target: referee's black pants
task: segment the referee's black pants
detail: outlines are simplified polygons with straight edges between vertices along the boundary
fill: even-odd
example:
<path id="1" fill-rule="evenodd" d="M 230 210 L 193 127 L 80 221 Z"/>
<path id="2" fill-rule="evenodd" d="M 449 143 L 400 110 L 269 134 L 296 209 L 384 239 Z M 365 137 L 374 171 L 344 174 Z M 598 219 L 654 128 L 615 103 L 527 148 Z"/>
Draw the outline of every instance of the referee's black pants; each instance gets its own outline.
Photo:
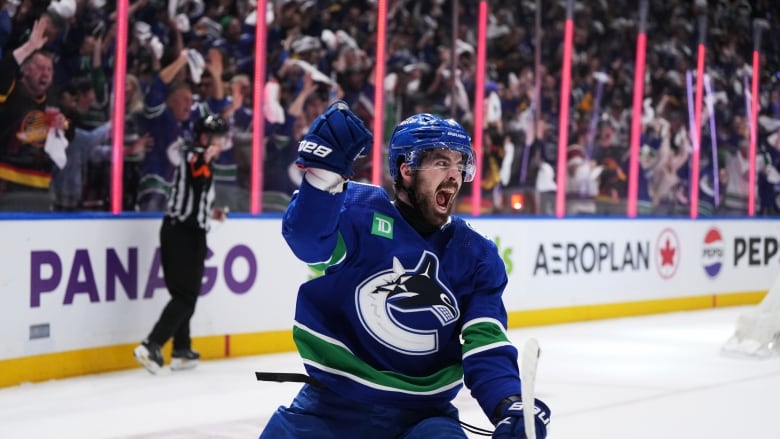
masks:
<path id="1" fill-rule="evenodd" d="M 162 345 L 173 336 L 173 350 L 191 349 L 190 323 L 201 288 L 207 249 L 206 232 L 202 229 L 179 223 L 165 216 L 160 231 L 160 253 L 165 283 L 171 297 L 147 339 L 151 342 Z"/>

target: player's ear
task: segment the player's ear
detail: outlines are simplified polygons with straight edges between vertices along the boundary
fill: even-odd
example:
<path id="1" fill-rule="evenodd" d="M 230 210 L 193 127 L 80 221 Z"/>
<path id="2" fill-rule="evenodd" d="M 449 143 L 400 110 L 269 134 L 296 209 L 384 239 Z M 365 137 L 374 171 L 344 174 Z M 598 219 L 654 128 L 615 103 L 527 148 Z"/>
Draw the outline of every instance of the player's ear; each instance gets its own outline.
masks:
<path id="1" fill-rule="evenodd" d="M 409 167 L 407 163 L 403 162 L 402 164 L 401 162 L 399 169 L 402 175 L 407 177 L 411 177 L 413 172 L 411 168 Z"/>

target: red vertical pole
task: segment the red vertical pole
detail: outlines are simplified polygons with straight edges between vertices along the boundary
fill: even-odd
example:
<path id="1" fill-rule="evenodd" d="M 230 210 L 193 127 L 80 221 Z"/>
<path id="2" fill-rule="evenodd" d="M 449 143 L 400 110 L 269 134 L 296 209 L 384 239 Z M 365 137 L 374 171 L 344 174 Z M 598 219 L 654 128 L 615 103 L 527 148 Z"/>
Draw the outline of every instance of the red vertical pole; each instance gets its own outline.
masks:
<path id="1" fill-rule="evenodd" d="M 263 105 L 266 70 L 266 58 L 267 54 L 266 41 L 267 31 L 266 16 L 267 0 L 257 0 L 255 35 L 255 51 L 253 111 L 252 164 L 250 190 L 250 213 L 257 214 L 262 212 L 263 174 L 264 135 L 265 121 L 262 109 Z"/>
<path id="2" fill-rule="evenodd" d="M 749 154 L 749 181 L 748 204 L 748 216 L 755 216 L 756 170 L 757 140 L 757 120 L 759 96 L 759 82 L 760 54 L 758 50 L 754 50 L 753 55 L 751 93 L 750 123 Z"/>
<path id="3" fill-rule="evenodd" d="M 488 9 L 487 0 L 480 0 L 479 6 L 478 23 L 477 49 L 475 95 L 474 102 L 474 128 L 473 141 L 476 159 L 476 170 L 475 177 L 472 184 L 472 214 L 478 216 L 481 211 L 481 189 L 483 154 L 483 144 L 484 94 L 486 54 L 486 36 Z"/>
<path id="4" fill-rule="evenodd" d="M 569 100 L 571 85 L 571 61 L 573 38 L 573 16 L 574 0 L 567 0 L 567 12 L 565 26 L 562 77 L 560 96 L 558 150 L 557 173 L 556 177 L 557 181 L 556 204 L 556 217 L 560 218 L 565 216 L 566 174 L 568 139 L 569 107 Z"/>
<path id="5" fill-rule="evenodd" d="M 628 191 L 627 210 L 627 216 L 633 218 L 637 216 L 638 182 L 639 174 L 639 146 L 642 128 L 641 124 L 644 92 L 645 61 L 646 49 L 646 20 L 648 8 L 648 0 L 641 0 L 639 12 L 639 24 L 636 47 L 633 105 L 633 115 L 631 125 Z"/>
<path id="6" fill-rule="evenodd" d="M 116 57 L 114 69 L 113 87 L 114 93 L 114 106 L 112 116 L 112 162 L 111 185 L 111 211 L 114 215 L 122 212 L 123 191 L 124 132 L 125 106 L 125 85 L 128 37 L 128 0 L 117 0 L 117 23 L 115 45 L 116 43 Z"/>
<path id="7" fill-rule="evenodd" d="M 695 87 L 694 130 L 692 137 L 696 139 L 693 145 L 692 160 L 689 185 L 690 187 L 690 219 L 696 219 L 698 215 L 698 207 L 699 191 L 701 128 L 702 95 L 704 72 L 704 67 L 706 52 L 705 39 L 706 41 L 706 15 L 700 15 L 698 20 L 699 26 L 699 36 L 696 83 Z"/>
<path id="8" fill-rule="evenodd" d="M 372 175 L 371 180 L 374 185 L 381 185 L 382 181 L 383 162 L 384 120 L 384 83 L 386 60 L 386 24 L 387 4 L 386 0 L 379 0 L 377 4 L 377 27 L 376 54 L 374 78 L 374 106 L 372 160 Z"/>
<path id="9" fill-rule="evenodd" d="M 768 22 L 763 19 L 754 19 L 753 23 L 754 37 L 754 47 L 752 61 L 751 105 L 750 110 L 750 118 L 749 173 L 748 215 L 752 217 L 755 215 L 756 163 L 757 145 L 757 122 L 759 95 L 760 70 L 760 54 L 762 33 L 764 29 L 769 27 Z"/>

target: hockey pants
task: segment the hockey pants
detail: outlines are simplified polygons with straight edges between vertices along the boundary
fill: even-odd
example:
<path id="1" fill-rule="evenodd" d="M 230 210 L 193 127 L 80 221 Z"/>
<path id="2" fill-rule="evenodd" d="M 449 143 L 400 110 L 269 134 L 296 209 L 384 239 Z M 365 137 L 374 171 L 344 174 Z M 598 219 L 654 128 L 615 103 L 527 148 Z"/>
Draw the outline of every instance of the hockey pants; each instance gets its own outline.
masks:
<path id="1" fill-rule="evenodd" d="M 315 387 L 306 383 L 288 407 L 280 406 L 272 416 L 260 435 L 260 439 L 332 439 L 355 438 L 388 439 L 466 439 L 466 435 L 458 423 L 458 411 L 451 403 L 435 408 L 402 409 L 374 404 L 366 404 L 346 399 L 326 389 Z"/>

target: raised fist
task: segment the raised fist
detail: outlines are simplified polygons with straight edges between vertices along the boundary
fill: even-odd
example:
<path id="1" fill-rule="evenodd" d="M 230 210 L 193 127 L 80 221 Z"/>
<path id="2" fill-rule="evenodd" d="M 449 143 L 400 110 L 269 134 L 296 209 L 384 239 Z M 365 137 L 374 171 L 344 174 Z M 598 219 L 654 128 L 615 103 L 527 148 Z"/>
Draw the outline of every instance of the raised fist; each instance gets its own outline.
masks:
<path id="1" fill-rule="evenodd" d="M 372 134 L 365 126 L 361 119 L 356 116 L 343 101 L 336 101 L 321 115 L 313 122 L 309 131 L 299 143 L 297 165 L 303 168 L 318 168 L 328 170 L 349 178 L 354 174 L 352 164 L 357 157 L 368 153 L 372 143 Z"/>

